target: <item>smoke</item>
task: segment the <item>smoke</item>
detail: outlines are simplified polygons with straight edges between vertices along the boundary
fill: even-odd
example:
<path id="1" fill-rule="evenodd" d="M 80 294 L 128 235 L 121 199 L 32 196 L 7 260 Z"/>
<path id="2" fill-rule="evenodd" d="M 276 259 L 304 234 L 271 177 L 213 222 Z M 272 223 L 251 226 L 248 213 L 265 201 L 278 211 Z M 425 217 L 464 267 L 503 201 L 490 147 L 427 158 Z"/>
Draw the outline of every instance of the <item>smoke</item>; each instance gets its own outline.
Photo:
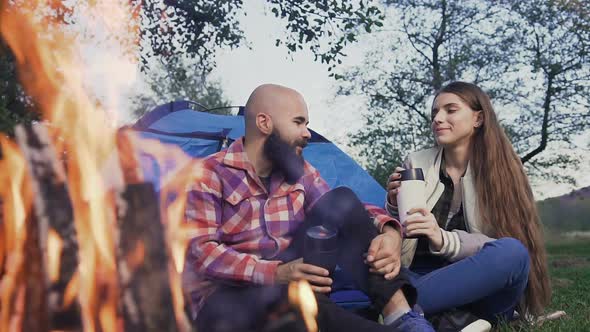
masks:
<path id="1" fill-rule="evenodd" d="M 61 15 L 63 21 L 62 30 L 72 41 L 71 48 L 79 69 L 79 78 L 82 83 L 82 88 L 99 108 L 108 113 L 111 126 L 119 126 L 129 122 L 134 119 L 133 111 L 136 96 L 149 93 L 150 89 L 143 78 L 140 71 L 140 48 L 139 44 L 140 18 L 140 7 L 124 0 L 102 1 L 91 2 L 79 0 L 66 0 L 61 3 L 59 8 L 48 8 L 38 14 L 40 20 L 49 17 Z"/>

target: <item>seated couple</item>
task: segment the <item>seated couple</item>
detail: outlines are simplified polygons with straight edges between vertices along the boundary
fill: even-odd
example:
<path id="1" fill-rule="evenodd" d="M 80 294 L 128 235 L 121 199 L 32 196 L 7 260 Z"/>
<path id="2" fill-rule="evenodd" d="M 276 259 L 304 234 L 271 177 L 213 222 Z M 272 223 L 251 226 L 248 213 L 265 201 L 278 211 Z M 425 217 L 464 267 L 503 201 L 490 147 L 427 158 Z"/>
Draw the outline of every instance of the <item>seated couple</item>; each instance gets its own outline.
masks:
<path id="1" fill-rule="evenodd" d="M 530 187 L 519 160 L 498 123 L 487 95 L 472 84 L 457 82 L 448 85 L 436 95 L 432 109 L 432 127 L 437 144 L 435 148 L 410 154 L 403 167 L 422 167 L 427 184 L 427 203 L 402 227 L 397 220 L 396 196 L 399 190 L 399 168 L 390 176 L 386 209 L 362 203 L 348 188 L 330 189 L 317 171 L 303 159 L 302 153 L 311 135 L 308 129 L 308 111 L 303 97 L 294 90 L 276 85 L 261 85 L 251 94 L 245 109 L 246 136 L 236 141 L 226 150 L 213 155 L 194 165 L 202 180 L 189 185 L 185 218 L 197 231 L 186 253 L 183 285 L 198 331 L 258 331 L 264 323 L 268 309 L 283 296 L 290 281 L 304 279 L 312 285 L 319 306 L 318 323 L 320 331 L 434 331 L 432 324 L 439 330 L 489 330 L 489 322 L 512 318 L 515 308 L 521 313 L 538 314 L 547 303 L 550 293 L 540 228 Z M 302 262 L 304 232 L 315 224 L 338 230 L 338 264 L 370 298 L 375 308 L 381 312 L 384 322 L 378 323 L 341 308 L 328 298 L 333 282 L 328 270 Z M 421 237 L 403 239 L 402 234 Z"/>

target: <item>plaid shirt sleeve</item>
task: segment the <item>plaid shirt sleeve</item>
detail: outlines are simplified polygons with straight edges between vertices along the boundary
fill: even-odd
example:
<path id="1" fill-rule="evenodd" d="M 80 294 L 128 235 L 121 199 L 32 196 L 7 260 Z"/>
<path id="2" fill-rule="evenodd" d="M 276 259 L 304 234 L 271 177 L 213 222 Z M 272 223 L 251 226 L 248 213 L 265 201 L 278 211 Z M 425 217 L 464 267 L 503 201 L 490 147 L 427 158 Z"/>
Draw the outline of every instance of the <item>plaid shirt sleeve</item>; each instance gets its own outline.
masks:
<path id="1" fill-rule="evenodd" d="M 218 229 L 222 226 L 222 184 L 217 173 L 212 171 L 210 167 L 204 166 L 201 170 L 201 181 L 195 181 L 189 189 L 185 214 L 185 221 L 195 227 L 195 235 L 191 240 L 187 254 L 187 267 L 193 269 L 193 273 L 201 274 L 207 277 L 218 279 L 249 282 L 257 284 L 273 284 L 277 267 L 282 262 L 262 260 L 256 255 L 241 253 L 228 246 L 220 241 Z"/>
<path id="2" fill-rule="evenodd" d="M 307 204 L 306 211 L 309 211 L 321 196 L 330 190 L 329 186 L 317 170 L 307 163 L 306 164 L 306 170 L 304 182 L 306 189 L 306 202 Z M 385 224 L 390 223 L 391 226 L 401 231 L 401 226 L 399 222 L 391 216 L 383 209 L 371 204 L 365 203 L 364 205 L 369 215 L 373 220 L 375 226 L 382 232 Z"/>
<path id="3" fill-rule="evenodd" d="M 397 220 L 392 217 L 383 209 L 371 204 L 365 203 L 364 205 L 366 209 L 370 216 L 373 220 L 375 227 L 377 227 L 382 234 L 383 228 L 387 223 L 388 224 L 398 230 L 401 230 L 401 225 L 398 220 Z"/>

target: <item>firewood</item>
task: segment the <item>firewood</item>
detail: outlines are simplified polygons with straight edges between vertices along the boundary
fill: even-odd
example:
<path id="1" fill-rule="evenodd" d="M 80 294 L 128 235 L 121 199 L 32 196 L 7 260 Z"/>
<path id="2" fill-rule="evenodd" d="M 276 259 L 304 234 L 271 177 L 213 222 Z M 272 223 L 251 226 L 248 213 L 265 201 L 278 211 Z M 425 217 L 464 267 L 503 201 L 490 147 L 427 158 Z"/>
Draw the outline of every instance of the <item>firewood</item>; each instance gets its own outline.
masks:
<path id="1" fill-rule="evenodd" d="M 54 328 L 66 328 L 63 317 L 78 317 L 67 310 L 78 310 L 74 308 L 63 308 L 63 297 L 66 286 L 76 271 L 78 259 L 77 255 L 78 249 L 73 218 L 73 210 L 66 184 L 65 173 L 62 164 L 57 157 L 47 130 L 43 125 L 33 125 L 15 127 L 16 140 L 27 161 L 28 169 L 32 179 L 31 184 L 34 195 L 34 215 L 27 231 L 27 268 L 32 270 L 32 274 L 26 273 L 31 289 L 36 294 L 30 294 L 27 287 L 26 308 L 34 308 L 45 311 L 46 318 L 39 320 L 25 319 L 25 324 L 33 324 L 35 320 L 46 324 L 55 318 L 57 327 L 50 324 Z M 48 270 L 47 242 L 50 230 L 55 231 L 62 243 L 59 270 L 56 278 L 51 280 Z M 67 323 L 78 324 L 75 320 Z M 32 314 L 27 317 L 38 317 Z M 45 306 L 45 310 L 38 307 Z"/>
<path id="2" fill-rule="evenodd" d="M 3 214 L 4 216 L 4 210 L 3 201 L 1 197 L 0 198 L 0 240 L 2 240 L 2 243 L 0 243 L 0 281 L 1 281 L 4 274 L 5 266 L 4 268 L 5 257 L 7 253 L 6 250 L 4 241 L 5 235 L 4 224 L 3 220 L 4 220 Z M 1 152 L 1 147 L 0 150 Z"/>
<path id="3" fill-rule="evenodd" d="M 169 278 L 170 258 L 167 253 L 166 246 L 164 228 L 160 221 L 159 203 L 152 184 L 147 183 L 129 184 L 120 195 L 117 201 L 119 226 L 117 249 L 117 261 L 121 291 L 119 303 L 124 317 L 125 331 L 171 331 L 184 330 L 176 324 Z"/>
<path id="4" fill-rule="evenodd" d="M 118 151 L 120 166 L 123 173 L 124 182 L 127 184 L 135 184 L 143 182 L 143 175 L 138 155 L 137 155 L 133 140 L 133 133 L 128 129 L 120 129 L 117 133 L 117 138 L 116 142 Z"/>

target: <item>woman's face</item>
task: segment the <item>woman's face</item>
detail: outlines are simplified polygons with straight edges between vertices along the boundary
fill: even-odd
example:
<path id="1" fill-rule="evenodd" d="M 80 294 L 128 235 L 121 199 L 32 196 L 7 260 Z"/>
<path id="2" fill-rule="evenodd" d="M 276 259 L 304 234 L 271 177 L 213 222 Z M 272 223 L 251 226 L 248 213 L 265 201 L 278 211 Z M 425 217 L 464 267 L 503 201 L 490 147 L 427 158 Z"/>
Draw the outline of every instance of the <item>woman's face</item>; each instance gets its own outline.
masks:
<path id="1" fill-rule="evenodd" d="M 461 98 L 454 94 L 450 93 L 442 93 L 435 98 L 432 113 L 432 129 L 434 137 L 437 143 L 442 146 L 455 146 L 463 144 L 468 144 L 477 127 L 481 125 L 481 111 L 473 111 Z"/>

